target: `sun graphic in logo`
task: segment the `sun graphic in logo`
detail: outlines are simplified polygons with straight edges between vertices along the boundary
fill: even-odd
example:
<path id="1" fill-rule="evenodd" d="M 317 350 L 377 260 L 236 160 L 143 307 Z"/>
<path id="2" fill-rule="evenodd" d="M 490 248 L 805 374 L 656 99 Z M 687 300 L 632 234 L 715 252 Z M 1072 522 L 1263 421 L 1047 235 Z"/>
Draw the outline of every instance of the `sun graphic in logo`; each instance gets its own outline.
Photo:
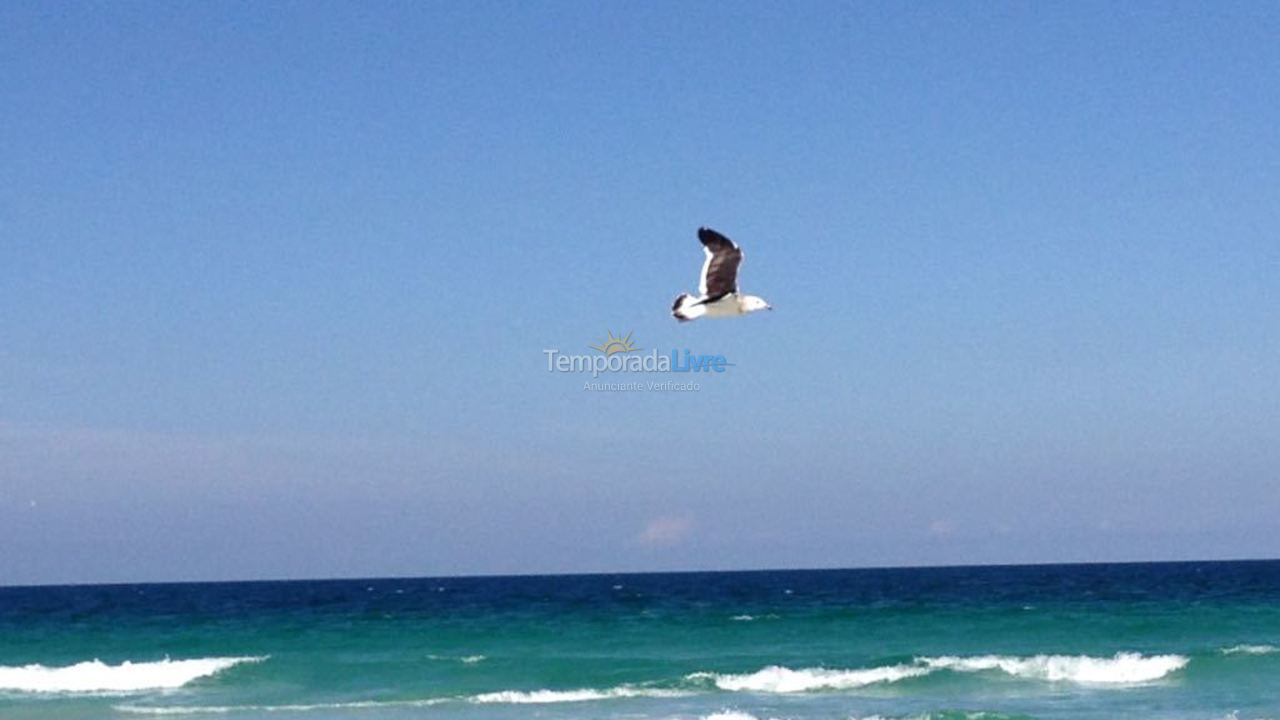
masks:
<path id="1" fill-rule="evenodd" d="M 631 339 L 633 333 L 629 333 L 625 337 L 615 337 L 611 331 L 607 331 L 607 340 L 599 345 L 591 345 L 592 348 L 601 351 L 607 356 L 619 353 L 625 353 L 634 352 L 640 350 L 633 343 Z"/>

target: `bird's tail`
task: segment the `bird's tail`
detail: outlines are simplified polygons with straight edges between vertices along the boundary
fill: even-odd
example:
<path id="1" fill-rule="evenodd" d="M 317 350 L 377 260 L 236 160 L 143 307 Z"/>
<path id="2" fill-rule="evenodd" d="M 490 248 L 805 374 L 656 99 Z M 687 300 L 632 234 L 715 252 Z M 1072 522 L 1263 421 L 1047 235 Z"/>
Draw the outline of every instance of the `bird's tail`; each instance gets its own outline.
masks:
<path id="1" fill-rule="evenodd" d="M 675 300 L 672 307 L 672 314 L 678 321 L 683 322 L 689 321 L 701 316 L 705 313 L 705 309 L 696 303 L 696 298 L 687 293 L 682 293 Z"/>

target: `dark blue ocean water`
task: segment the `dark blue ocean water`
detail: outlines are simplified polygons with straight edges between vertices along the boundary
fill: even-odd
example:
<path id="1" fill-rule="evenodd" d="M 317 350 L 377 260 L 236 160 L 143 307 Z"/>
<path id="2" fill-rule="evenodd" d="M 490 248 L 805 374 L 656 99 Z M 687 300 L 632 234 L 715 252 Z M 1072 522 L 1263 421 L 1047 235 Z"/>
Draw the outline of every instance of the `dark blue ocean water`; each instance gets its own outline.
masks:
<path id="1" fill-rule="evenodd" d="M 1280 719 L 1280 561 L 1201 563 L 374 580 L 0 588 L 0 718 L 135 718 L 143 715 L 248 718 L 690 718 L 1121 718 Z"/>

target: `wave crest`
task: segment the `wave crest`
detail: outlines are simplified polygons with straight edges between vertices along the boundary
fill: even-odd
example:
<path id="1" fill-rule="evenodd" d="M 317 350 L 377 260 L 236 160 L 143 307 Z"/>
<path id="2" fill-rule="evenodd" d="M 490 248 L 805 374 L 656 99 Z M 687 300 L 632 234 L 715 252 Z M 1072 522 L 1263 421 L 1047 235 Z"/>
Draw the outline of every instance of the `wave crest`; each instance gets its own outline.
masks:
<path id="1" fill-rule="evenodd" d="M 1272 654 L 1280 652 L 1280 648 L 1272 645 L 1258 644 L 1242 644 L 1221 649 L 1221 653 L 1225 655 L 1235 655 L 1239 654 L 1252 655 L 1259 655 Z"/>
<path id="2" fill-rule="evenodd" d="M 127 660 L 118 665 L 108 665 L 97 659 L 69 666 L 51 667 L 35 664 L 18 667 L 0 666 L 0 690 L 37 693 L 124 693 L 177 688 L 200 678 L 211 676 L 239 664 L 265 661 L 267 657 L 216 657 L 182 660 L 167 659 L 160 661 L 135 663 Z"/>
<path id="3" fill-rule="evenodd" d="M 330 703 L 272 705 L 193 706 L 175 705 L 168 706 L 114 705 L 113 710 L 124 713 L 162 716 L 179 715 L 228 714 L 250 712 L 306 712 L 330 710 L 375 709 L 398 707 L 429 707 L 448 701 L 440 699 L 427 699 L 423 700 L 389 701 L 357 701 Z"/>
<path id="4" fill-rule="evenodd" d="M 916 658 L 913 663 L 881 666 L 861 669 L 791 668 L 780 666 L 769 666 L 752 673 L 732 674 L 701 672 L 686 676 L 686 681 L 699 682 L 709 681 L 721 690 L 769 693 L 799 693 L 815 691 L 854 689 L 881 683 L 891 683 L 944 671 L 971 673 L 995 670 L 1020 678 L 1053 682 L 1072 682 L 1082 684 L 1136 684 L 1158 680 L 1186 666 L 1190 659 L 1180 655 L 1163 655 L 1145 656 L 1137 653 L 1123 652 L 1111 657 L 1040 655 L 1023 657 L 992 655 L 964 657 L 952 656 Z"/>
<path id="5" fill-rule="evenodd" d="M 440 661 L 459 662 L 463 664 L 473 665 L 487 660 L 487 656 L 481 654 L 462 656 L 454 656 L 434 654 L 430 654 L 426 656 L 429 660 Z"/>
<path id="6" fill-rule="evenodd" d="M 927 657 L 916 660 L 931 669 L 944 669 L 962 672 L 975 672 L 997 670 L 1016 677 L 1058 682 L 1064 681 L 1085 684 L 1135 684 L 1157 680 L 1186 666 L 1190 659 L 1180 655 L 1144 656 L 1140 654 L 1122 652 L 1110 658 L 1084 656 L 1042 655 L 1023 657 L 989 655 L 970 657 Z"/>
<path id="7" fill-rule="evenodd" d="M 581 702 L 624 698 L 647 697 L 665 698 L 686 696 L 690 693 L 677 690 L 635 687 L 624 685 L 607 689 L 546 690 L 522 691 L 503 691 L 480 694 L 469 698 L 470 702 L 484 704 L 540 704 Z"/>
<path id="8" fill-rule="evenodd" d="M 739 674 L 695 673 L 686 677 L 690 680 L 711 680 L 719 689 L 731 691 L 750 691 L 776 693 L 796 693 L 817 690 L 833 690 L 857 688 L 876 683 L 895 682 L 903 679 L 929 674 L 930 668 L 904 665 L 896 665 L 856 670 L 833 670 L 822 668 L 810 668 L 795 670 L 780 666 L 770 666 L 753 673 Z"/>
<path id="9" fill-rule="evenodd" d="M 158 715 L 224 714 L 242 712 L 304 712 L 318 710 L 381 709 L 397 707 L 429 707 L 448 703 L 463 702 L 482 704 L 548 704 L 582 702 L 641 697 L 684 697 L 692 693 L 673 689 L 645 688 L 625 685 L 607 689 L 597 689 L 513 691 L 501 691 L 469 696 L 442 697 L 407 700 L 370 700 L 313 704 L 212 706 L 185 706 L 181 705 L 161 706 L 117 705 L 114 709 L 123 713 Z"/>

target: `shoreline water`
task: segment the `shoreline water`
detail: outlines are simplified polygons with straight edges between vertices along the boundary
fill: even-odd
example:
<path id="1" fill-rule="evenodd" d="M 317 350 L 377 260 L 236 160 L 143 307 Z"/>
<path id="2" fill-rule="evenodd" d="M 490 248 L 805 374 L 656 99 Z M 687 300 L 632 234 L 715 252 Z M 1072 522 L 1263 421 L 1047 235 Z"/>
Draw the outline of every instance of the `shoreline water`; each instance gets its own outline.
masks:
<path id="1" fill-rule="evenodd" d="M 727 713 L 756 718 L 958 718 L 985 712 L 987 717 L 1054 718 L 1280 718 L 1280 692 L 1268 686 L 1280 670 L 1280 561 L 1246 561 L 1235 562 L 769 571 L 32 587 L 0 589 L 0 716 L 27 719 L 154 715 L 337 718 L 608 718 L 697 720 Z"/>

